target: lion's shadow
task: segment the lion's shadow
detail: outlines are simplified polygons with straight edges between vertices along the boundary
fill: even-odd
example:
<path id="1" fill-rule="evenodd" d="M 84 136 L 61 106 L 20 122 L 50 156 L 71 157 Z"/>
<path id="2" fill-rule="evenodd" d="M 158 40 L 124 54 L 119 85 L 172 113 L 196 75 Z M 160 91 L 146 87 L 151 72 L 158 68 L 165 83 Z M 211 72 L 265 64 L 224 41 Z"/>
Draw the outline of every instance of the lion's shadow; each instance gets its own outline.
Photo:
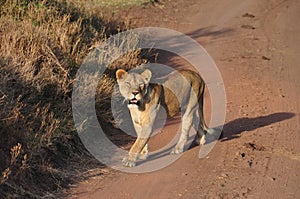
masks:
<path id="1" fill-rule="evenodd" d="M 279 113 L 274 113 L 269 115 L 256 117 L 254 118 L 245 117 L 236 119 L 225 124 L 223 130 L 223 136 L 220 141 L 226 141 L 234 139 L 239 138 L 242 133 L 246 132 L 250 132 L 259 128 L 263 127 L 279 122 L 289 119 L 290 119 L 295 116 L 295 114 L 290 112 L 277 112 Z"/>
<path id="2" fill-rule="evenodd" d="M 290 119 L 295 116 L 295 114 L 290 112 L 277 112 L 279 113 L 274 113 L 269 115 L 256 117 L 254 118 L 245 117 L 236 119 L 231 121 L 227 123 L 223 126 L 223 132 L 219 139 L 222 142 L 230 140 L 239 138 L 240 137 L 242 133 L 249 132 L 249 133 L 257 129 L 279 122 L 289 119 Z M 172 145 L 163 150 L 149 156 L 149 159 L 145 161 L 159 158 L 169 154 L 171 150 L 175 145 Z M 187 151 L 197 146 L 196 144 L 192 142 L 192 144 L 188 147 Z M 190 137 L 189 139 L 190 143 L 194 138 L 195 137 Z M 143 163 L 144 161 L 140 161 L 140 163 Z"/>

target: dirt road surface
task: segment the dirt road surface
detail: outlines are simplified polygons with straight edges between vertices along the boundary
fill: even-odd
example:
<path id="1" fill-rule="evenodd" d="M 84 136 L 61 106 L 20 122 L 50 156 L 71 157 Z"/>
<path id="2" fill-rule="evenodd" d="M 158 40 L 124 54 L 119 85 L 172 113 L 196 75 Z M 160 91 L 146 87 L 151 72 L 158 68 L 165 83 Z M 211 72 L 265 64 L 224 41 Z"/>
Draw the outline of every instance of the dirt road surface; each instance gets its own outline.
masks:
<path id="1" fill-rule="evenodd" d="M 195 147 L 185 152 L 183 156 L 171 165 L 158 171 L 142 174 L 129 174 L 116 171 L 103 177 L 94 177 L 78 184 L 72 191 L 68 198 L 300 198 L 300 116 L 300 28 L 299 24 L 300 12 L 300 1 L 294 0 L 272 0 L 268 1 L 254 0 L 210 0 L 188 1 L 167 1 L 154 7 L 140 11 L 129 11 L 126 16 L 136 22 L 138 26 L 155 26 L 171 28 L 185 33 L 203 45 L 216 63 L 223 77 L 227 96 L 227 114 L 224 129 L 224 136 L 216 145 L 207 157 L 203 159 L 198 159 L 199 147 Z M 150 144 L 150 150 L 155 149 L 163 139 L 154 137 Z M 171 127 L 164 131 L 172 131 Z"/>

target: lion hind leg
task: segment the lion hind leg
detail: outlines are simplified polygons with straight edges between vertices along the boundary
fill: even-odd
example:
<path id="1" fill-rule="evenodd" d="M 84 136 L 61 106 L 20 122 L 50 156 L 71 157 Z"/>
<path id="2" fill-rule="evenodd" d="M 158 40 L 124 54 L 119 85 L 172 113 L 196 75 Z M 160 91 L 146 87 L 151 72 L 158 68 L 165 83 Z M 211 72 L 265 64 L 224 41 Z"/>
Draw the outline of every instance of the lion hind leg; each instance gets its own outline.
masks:
<path id="1" fill-rule="evenodd" d="M 206 133 L 207 133 L 209 129 L 206 124 L 205 122 L 203 110 L 203 94 L 202 97 L 199 98 L 198 105 L 198 111 L 195 111 L 193 116 L 194 120 L 193 122 L 195 130 L 197 131 L 197 133 L 194 140 L 195 144 L 200 145 L 204 145 L 206 141 Z"/>
<path id="2" fill-rule="evenodd" d="M 172 149 L 171 154 L 178 154 L 183 152 L 184 151 L 184 147 L 188 139 L 189 133 L 190 130 L 193 122 L 193 111 L 187 111 L 183 114 L 182 118 L 181 133 L 179 140 L 174 148 Z"/>
<path id="3" fill-rule="evenodd" d="M 205 133 L 206 133 L 201 124 L 199 123 L 201 122 L 198 114 L 197 113 L 196 111 L 194 114 L 194 119 L 193 124 L 194 128 L 196 131 L 197 132 L 194 139 L 194 143 L 197 145 L 198 145 L 202 144 L 201 145 L 205 143 Z"/>
<path id="4" fill-rule="evenodd" d="M 198 103 L 199 105 L 198 114 L 199 112 L 199 125 L 197 133 L 199 138 L 199 144 L 202 145 L 212 142 L 213 142 L 219 139 L 223 132 L 221 131 L 217 128 L 208 128 L 208 126 L 207 126 L 204 118 L 203 107 L 203 94 L 199 99 Z"/>

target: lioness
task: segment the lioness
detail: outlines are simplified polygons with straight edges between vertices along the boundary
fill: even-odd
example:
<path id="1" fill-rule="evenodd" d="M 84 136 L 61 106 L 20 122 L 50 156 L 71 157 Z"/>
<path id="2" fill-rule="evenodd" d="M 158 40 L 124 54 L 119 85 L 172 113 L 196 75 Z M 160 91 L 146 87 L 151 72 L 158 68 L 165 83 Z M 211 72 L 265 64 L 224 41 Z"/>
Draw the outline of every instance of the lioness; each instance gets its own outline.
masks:
<path id="1" fill-rule="evenodd" d="M 166 81 L 162 85 L 150 83 L 152 75 L 151 71 L 148 69 L 144 70 L 141 74 L 133 72 L 129 72 L 129 73 L 122 69 L 117 69 L 116 74 L 117 82 L 119 86 L 119 90 L 121 94 L 128 102 L 128 106 L 131 116 L 133 124 L 137 134 L 137 138 L 126 157 L 122 161 L 124 166 L 131 167 L 135 166 L 137 158 L 146 159 L 148 155 L 147 143 L 149 139 L 156 116 L 160 106 L 164 107 L 169 117 L 173 117 L 181 110 L 182 116 L 181 135 L 178 142 L 171 152 L 171 154 L 178 154 L 183 152 L 184 146 L 187 142 L 190 129 L 193 125 L 197 127 L 197 143 L 204 144 L 205 140 L 205 134 L 208 129 L 203 118 L 203 99 L 205 84 L 201 77 L 197 73 L 190 70 L 185 70 L 175 71 L 169 74 Z"/>

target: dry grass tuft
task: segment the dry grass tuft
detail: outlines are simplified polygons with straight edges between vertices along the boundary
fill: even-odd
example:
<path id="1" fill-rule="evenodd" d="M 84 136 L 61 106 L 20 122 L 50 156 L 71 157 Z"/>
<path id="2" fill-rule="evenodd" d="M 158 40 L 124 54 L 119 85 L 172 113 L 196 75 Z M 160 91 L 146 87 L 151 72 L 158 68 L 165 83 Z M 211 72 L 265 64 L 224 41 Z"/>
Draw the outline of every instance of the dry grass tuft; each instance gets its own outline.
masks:
<path id="1" fill-rule="evenodd" d="M 92 159 L 81 144 L 74 127 L 71 106 L 71 98 L 72 88 L 76 72 L 85 56 L 94 45 L 101 42 L 106 38 L 127 28 L 122 22 L 104 20 L 101 14 L 85 10 L 70 0 L 1 0 L 0 5 L 0 99 L 0 146 L 0 198 L 22 197 L 39 198 L 43 197 L 54 198 L 58 195 L 52 195 L 63 190 L 78 178 L 78 174 L 94 166 L 100 168 L 100 164 Z M 122 56 L 112 64 L 107 72 L 100 81 L 97 96 L 98 109 L 101 110 L 98 115 L 101 122 L 112 123 L 112 118 L 109 110 L 110 98 L 115 81 L 114 72 L 117 67 L 130 68 L 137 64 L 145 62 L 145 53 L 138 50 Z"/>

